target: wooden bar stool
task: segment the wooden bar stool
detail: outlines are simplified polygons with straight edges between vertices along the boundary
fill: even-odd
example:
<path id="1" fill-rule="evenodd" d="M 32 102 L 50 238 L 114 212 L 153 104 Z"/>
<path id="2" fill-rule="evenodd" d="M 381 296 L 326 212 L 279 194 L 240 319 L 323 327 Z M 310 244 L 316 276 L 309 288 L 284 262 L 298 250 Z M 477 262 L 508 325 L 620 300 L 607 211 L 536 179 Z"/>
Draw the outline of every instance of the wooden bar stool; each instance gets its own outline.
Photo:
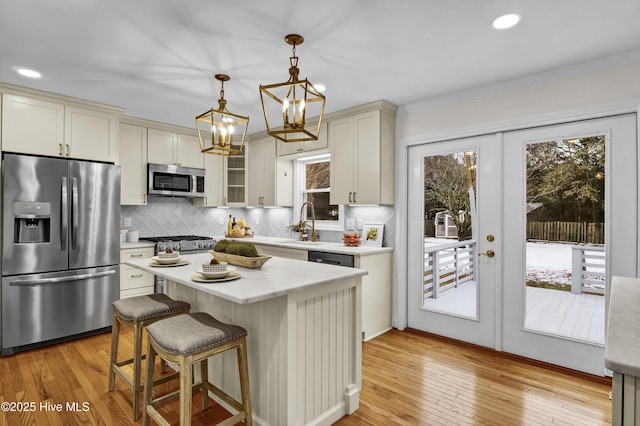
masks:
<path id="1" fill-rule="evenodd" d="M 217 425 L 231 425 L 244 420 L 245 425 L 252 425 L 252 421 L 246 341 L 247 331 L 239 326 L 222 323 L 206 313 L 198 312 L 166 319 L 156 322 L 147 328 L 148 339 L 146 383 L 153 383 L 154 368 L 152 368 L 156 354 L 166 361 L 178 364 L 180 369 L 180 389 L 171 393 L 152 400 L 153 386 L 146 386 L 144 394 L 143 426 L 148 426 L 150 416 L 159 424 L 169 424 L 155 408 L 159 405 L 180 397 L 180 425 L 187 426 L 191 424 L 192 391 L 200 389 L 202 396 L 203 409 L 208 408 L 208 392 L 209 390 L 239 412 Z M 237 353 L 242 404 L 209 382 L 207 358 L 235 348 Z M 193 385 L 192 366 L 198 361 L 201 366 L 201 381 Z"/>
<path id="2" fill-rule="evenodd" d="M 189 303 L 174 300 L 163 294 L 153 294 L 117 300 L 113 304 L 112 339 L 109 375 L 109 392 L 114 390 L 116 373 L 133 391 L 133 420 L 140 419 L 140 407 L 139 396 L 142 388 L 141 381 L 141 360 L 146 357 L 142 353 L 142 329 L 147 326 L 157 321 L 174 316 L 188 313 L 191 307 Z M 120 325 L 134 329 L 134 352 L 133 357 L 122 361 L 117 361 L 117 354 L 119 341 Z M 133 363 L 133 377 L 127 375 L 122 367 Z M 161 379 L 156 383 L 163 383 L 177 376 L 173 375 Z M 148 365 L 153 367 L 154 363 L 152 359 Z M 162 366 L 164 371 L 164 363 Z"/>

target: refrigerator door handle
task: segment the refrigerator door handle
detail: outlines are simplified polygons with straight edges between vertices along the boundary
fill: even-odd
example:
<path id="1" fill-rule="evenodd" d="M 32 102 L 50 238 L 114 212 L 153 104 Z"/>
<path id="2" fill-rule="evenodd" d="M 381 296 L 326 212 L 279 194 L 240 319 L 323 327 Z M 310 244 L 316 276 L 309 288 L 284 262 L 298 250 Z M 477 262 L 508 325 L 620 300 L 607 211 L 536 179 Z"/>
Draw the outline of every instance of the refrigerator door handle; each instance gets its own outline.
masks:
<path id="1" fill-rule="evenodd" d="M 72 219 L 71 242 L 71 246 L 72 250 L 77 250 L 78 236 L 79 214 L 79 202 L 78 185 L 77 178 L 73 176 L 72 181 Z"/>
<path id="2" fill-rule="evenodd" d="M 75 275 L 60 277 L 44 278 L 40 279 L 24 280 L 12 281 L 8 284 L 11 286 L 30 286 L 55 283 L 64 282 L 76 281 L 102 277 L 112 275 L 117 272 L 114 270 L 108 270 L 99 272 Z"/>
<path id="3" fill-rule="evenodd" d="M 68 199 L 67 178 L 62 176 L 61 191 L 61 226 L 60 233 L 61 251 L 67 251 L 68 229 Z"/>

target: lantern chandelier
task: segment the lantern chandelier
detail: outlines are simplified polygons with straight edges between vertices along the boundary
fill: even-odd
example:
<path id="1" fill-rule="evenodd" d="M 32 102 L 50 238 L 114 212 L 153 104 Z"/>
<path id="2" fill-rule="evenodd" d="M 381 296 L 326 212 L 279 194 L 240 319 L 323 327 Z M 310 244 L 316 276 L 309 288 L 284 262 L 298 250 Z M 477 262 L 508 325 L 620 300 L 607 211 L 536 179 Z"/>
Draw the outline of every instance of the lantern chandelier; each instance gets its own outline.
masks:
<path id="1" fill-rule="evenodd" d="M 302 36 L 295 34 L 290 34 L 285 37 L 285 42 L 292 46 L 293 54 L 290 58 L 289 78 L 287 82 L 265 85 L 260 85 L 260 95 L 268 134 L 284 142 L 299 142 L 317 140 L 321 125 L 326 98 L 307 79 L 299 80 L 298 58 L 296 54 L 296 46 L 302 44 L 304 40 Z M 306 117 L 317 117 L 317 123 L 315 118 L 308 121 Z"/>
<path id="2" fill-rule="evenodd" d="M 215 78 L 221 82 L 221 88 L 218 109 L 212 109 L 196 117 L 196 125 L 202 153 L 213 154 L 226 156 L 240 154 L 243 149 L 246 133 L 248 127 L 249 117 L 231 113 L 226 108 L 226 101 L 224 98 L 224 82 L 230 80 L 230 76 L 223 74 L 216 74 Z"/>

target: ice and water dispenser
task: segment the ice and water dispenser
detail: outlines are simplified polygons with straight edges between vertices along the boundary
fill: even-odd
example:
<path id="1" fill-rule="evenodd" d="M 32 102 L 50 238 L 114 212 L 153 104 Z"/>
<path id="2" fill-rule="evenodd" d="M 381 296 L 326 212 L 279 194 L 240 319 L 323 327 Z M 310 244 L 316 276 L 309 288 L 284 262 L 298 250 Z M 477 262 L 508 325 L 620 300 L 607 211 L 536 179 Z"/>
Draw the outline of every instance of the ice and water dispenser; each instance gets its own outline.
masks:
<path id="1" fill-rule="evenodd" d="M 14 202 L 14 243 L 41 243 L 50 242 L 51 206 L 49 202 Z"/>

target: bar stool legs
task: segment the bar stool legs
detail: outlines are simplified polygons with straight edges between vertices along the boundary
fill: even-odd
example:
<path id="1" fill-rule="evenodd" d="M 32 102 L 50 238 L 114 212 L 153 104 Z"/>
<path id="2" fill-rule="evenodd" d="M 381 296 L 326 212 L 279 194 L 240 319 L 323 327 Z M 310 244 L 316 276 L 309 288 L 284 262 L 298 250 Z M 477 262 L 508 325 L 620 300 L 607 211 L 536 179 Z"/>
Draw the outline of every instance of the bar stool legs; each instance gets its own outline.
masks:
<path id="1" fill-rule="evenodd" d="M 150 417 L 160 424 L 168 424 L 155 407 L 179 397 L 180 411 L 180 425 L 187 426 L 191 424 L 192 393 L 197 390 L 201 390 L 203 409 L 207 409 L 209 391 L 239 412 L 217 425 L 232 425 L 243 420 L 246 425 L 252 425 L 252 421 L 246 341 L 246 330 L 238 326 L 221 323 L 206 313 L 195 313 L 159 321 L 147 328 L 148 333 L 146 383 L 154 383 L 154 370 L 152 366 L 157 355 L 169 362 L 178 364 L 180 369 L 180 389 L 167 395 L 154 399 L 152 386 L 145 387 L 144 394 L 143 426 L 148 426 Z M 235 348 L 238 360 L 241 396 L 241 403 L 209 382 L 207 360 L 210 357 Z M 201 380 L 194 384 L 192 374 L 192 365 L 199 362 L 201 366 Z"/>
<path id="2" fill-rule="evenodd" d="M 155 294 L 146 296 L 140 296 L 116 301 L 113 305 L 112 338 L 109 375 L 109 391 L 113 391 L 115 387 L 115 379 L 116 373 L 133 392 L 132 408 L 133 412 L 133 420 L 140 419 L 140 394 L 143 387 L 141 383 L 141 361 L 146 358 L 142 353 L 142 336 L 143 328 L 157 321 L 177 315 L 188 313 L 190 308 L 188 303 L 174 300 L 163 294 Z M 134 330 L 134 352 L 132 357 L 118 362 L 117 357 L 120 329 L 121 325 Z M 133 363 L 133 375 L 129 376 L 122 367 Z M 158 383 L 170 380 L 173 376 L 159 379 Z M 162 368 L 163 372 L 166 363 L 162 360 Z"/>

